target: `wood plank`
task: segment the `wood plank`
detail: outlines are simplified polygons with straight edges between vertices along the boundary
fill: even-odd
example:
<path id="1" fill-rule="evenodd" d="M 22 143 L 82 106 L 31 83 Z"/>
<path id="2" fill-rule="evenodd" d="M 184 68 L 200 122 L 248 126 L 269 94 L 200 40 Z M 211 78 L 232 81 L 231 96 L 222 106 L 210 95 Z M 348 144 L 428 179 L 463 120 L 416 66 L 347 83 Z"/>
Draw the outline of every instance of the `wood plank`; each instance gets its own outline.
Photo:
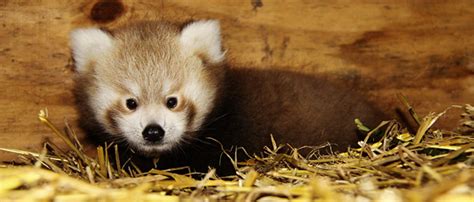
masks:
<path id="1" fill-rule="evenodd" d="M 67 35 L 73 28 L 96 25 L 111 27 L 138 20 L 165 20 L 175 22 L 183 22 L 192 19 L 213 18 L 221 20 L 225 47 L 228 51 L 228 62 L 235 67 L 273 68 L 284 69 L 311 74 L 322 74 L 357 90 L 368 93 L 370 99 L 383 109 L 395 113 L 394 109 L 401 106 L 395 97 L 396 93 L 405 93 L 420 114 L 442 110 L 452 104 L 474 103 L 474 2 L 469 0 L 461 1 L 400 1 L 396 0 L 378 1 L 357 0 L 353 1 L 307 1 L 303 0 L 281 1 L 263 1 L 261 7 L 254 7 L 256 0 L 240 1 L 220 1 L 216 0 L 174 1 L 110 1 L 106 3 L 97 1 L 47 0 L 25 1 L 0 1 L 0 84 L 0 147 L 40 151 L 43 141 L 50 140 L 62 145 L 37 119 L 38 110 L 48 108 L 53 122 L 62 127 L 65 118 L 75 125 L 77 117 L 74 107 L 74 99 L 71 92 L 73 74 Z M 453 112 L 441 120 L 440 126 L 455 126 L 458 113 Z M 0 160 L 12 160 L 14 156 L 0 152 Z"/>

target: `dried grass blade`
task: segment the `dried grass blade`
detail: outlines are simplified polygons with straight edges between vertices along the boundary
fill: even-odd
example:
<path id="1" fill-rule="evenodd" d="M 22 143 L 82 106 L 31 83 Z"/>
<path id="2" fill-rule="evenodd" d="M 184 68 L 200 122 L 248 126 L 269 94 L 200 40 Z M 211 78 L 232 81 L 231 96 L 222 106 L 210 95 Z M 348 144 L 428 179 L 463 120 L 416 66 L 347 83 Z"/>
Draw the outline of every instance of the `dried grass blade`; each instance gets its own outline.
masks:
<path id="1" fill-rule="evenodd" d="M 449 108 L 444 111 L 436 115 L 436 116 L 432 114 L 429 115 L 424 118 L 423 117 L 423 122 L 421 123 L 413 140 L 413 144 L 415 145 L 420 143 L 422 138 L 431 127 L 440 117 L 446 113 Z"/>
<path id="2" fill-rule="evenodd" d="M 474 142 L 463 146 L 457 150 L 450 153 L 446 156 L 443 158 L 439 160 L 434 163 L 433 162 L 433 166 L 439 166 L 446 163 L 462 154 L 468 150 L 468 149 L 472 149 L 474 146 Z"/>
<path id="3" fill-rule="evenodd" d="M 409 103 L 407 97 L 400 93 L 398 94 L 397 95 L 399 99 L 407 108 L 407 109 L 412 117 L 420 127 L 421 122 L 419 117 L 412 106 Z"/>
<path id="4" fill-rule="evenodd" d="M 55 134 L 63 140 L 69 148 L 73 150 L 79 158 L 81 158 L 82 161 L 87 162 L 87 160 L 84 155 L 71 141 L 67 136 L 62 133 L 48 120 L 48 116 L 46 111 L 45 110 L 41 110 L 38 116 L 39 120 L 44 124 L 50 128 L 54 133 Z"/>

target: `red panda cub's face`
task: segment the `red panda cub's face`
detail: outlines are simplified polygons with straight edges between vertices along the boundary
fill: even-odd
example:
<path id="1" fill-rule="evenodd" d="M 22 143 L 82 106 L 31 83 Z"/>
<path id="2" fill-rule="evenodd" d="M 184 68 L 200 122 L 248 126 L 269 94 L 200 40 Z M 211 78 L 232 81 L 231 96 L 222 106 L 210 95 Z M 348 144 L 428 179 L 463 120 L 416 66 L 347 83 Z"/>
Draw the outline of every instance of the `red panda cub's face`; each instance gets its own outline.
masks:
<path id="1" fill-rule="evenodd" d="M 101 128 L 114 139 L 124 142 L 142 154 L 152 156 L 172 149 L 184 141 L 201 128 L 207 116 L 212 110 L 218 95 L 219 83 L 223 76 L 223 68 L 219 66 L 224 57 L 221 47 L 219 25 L 217 21 L 198 21 L 185 26 L 182 30 L 172 25 L 155 22 L 145 22 L 120 28 L 110 33 L 95 28 L 79 29 L 73 31 L 71 35 L 71 42 L 77 75 L 76 82 L 82 82 L 79 89 L 86 98 L 84 104 L 92 113 Z"/>

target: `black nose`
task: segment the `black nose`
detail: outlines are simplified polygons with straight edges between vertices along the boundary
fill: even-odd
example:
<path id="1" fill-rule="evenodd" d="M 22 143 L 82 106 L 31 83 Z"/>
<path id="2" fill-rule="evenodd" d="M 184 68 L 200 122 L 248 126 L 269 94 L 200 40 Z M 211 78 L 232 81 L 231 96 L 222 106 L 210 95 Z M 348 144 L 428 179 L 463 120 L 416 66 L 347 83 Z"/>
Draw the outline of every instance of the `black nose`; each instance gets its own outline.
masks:
<path id="1" fill-rule="evenodd" d="M 146 127 L 142 133 L 143 137 L 146 141 L 153 142 L 157 142 L 163 139 L 165 132 L 160 125 L 152 124 L 147 126 Z"/>

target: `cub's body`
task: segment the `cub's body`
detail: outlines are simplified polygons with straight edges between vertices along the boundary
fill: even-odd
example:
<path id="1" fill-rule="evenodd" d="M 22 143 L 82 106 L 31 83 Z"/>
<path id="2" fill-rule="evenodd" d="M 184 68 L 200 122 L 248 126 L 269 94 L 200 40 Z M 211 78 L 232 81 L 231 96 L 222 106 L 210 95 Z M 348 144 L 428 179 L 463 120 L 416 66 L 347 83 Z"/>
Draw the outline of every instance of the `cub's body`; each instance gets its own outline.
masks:
<path id="1" fill-rule="evenodd" d="M 77 74 L 77 98 L 79 102 L 81 117 L 86 129 L 103 139 L 118 142 L 144 156 L 153 157 L 161 156 L 163 160 L 171 166 L 189 165 L 201 171 L 209 166 L 218 167 L 223 159 L 219 159 L 221 147 L 211 138 L 219 141 L 225 149 L 232 147 L 243 147 L 250 153 L 262 151 L 263 146 L 270 144 L 270 133 L 280 143 L 287 143 L 295 147 L 321 145 L 329 142 L 341 150 L 356 143 L 358 139 L 354 119 L 358 118 L 373 125 L 381 115 L 348 87 L 336 86 L 325 80 L 311 76 L 279 70 L 260 70 L 241 68 L 229 68 L 223 63 L 224 55 L 221 46 L 219 24 L 215 21 L 197 21 L 181 28 L 166 23 L 154 22 L 139 23 L 115 30 L 109 33 L 98 29 L 79 29 L 72 33 L 72 45 Z"/>

